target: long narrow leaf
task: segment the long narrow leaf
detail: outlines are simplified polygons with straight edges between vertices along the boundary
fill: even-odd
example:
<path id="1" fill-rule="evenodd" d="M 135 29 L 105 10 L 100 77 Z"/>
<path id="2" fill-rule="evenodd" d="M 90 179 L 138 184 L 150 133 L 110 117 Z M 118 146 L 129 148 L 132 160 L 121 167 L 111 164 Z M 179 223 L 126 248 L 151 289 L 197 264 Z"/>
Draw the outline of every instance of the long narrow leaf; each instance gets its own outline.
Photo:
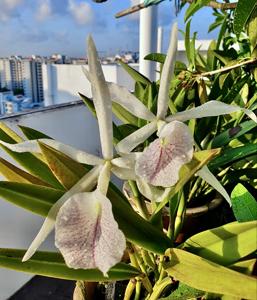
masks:
<path id="1" fill-rule="evenodd" d="M 170 255 L 171 261 L 163 264 L 165 271 L 174 278 L 194 288 L 212 293 L 228 295 L 245 299 L 256 299 L 256 279 L 252 277 L 239 273 L 219 265 L 200 257 L 185 251 L 178 249 L 171 249 L 165 254 Z"/>
<path id="2" fill-rule="evenodd" d="M 256 250 L 257 246 L 257 221 L 247 222 L 241 223 L 235 222 L 224 225 L 220 227 L 209 230 L 204 231 L 197 234 L 188 239 L 183 245 L 184 249 L 188 251 L 210 260 L 217 263 L 224 265 L 229 265 L 234 263 L 240 259 L 252 253 Z"/>
<path id="3" fill-rule="evenodd" d="M 13 204 L 40 215 L 45 217 L 48 213 L 53 204 L 64 194 L 64 191 L 58 190 L 51 188 L 37 185 L 21 183 L 13 182 L 0 181 L 0 196 L 4 199 L 8 201 Z"/>
<path id="4" fill-rule="evenodd" d="M 17 271 L 35 274 L 44 276 L 57 278 L 71 280 L 75 280 L 92 281 L 96 282 L 101 281 L 109 281 L 124 280 L 129 279 L 135 277 L 141 273 L 135 268 L 129 265 L 124 263 L 120 263 L 110 269 L 108 273 L 108 277 L 104 277 L 101 271 L 94 269 L 84 270 L 80 269 L 78 270 L 72 269 L 67 267 L 60 253 L 48 252 L 37 252 L 31 260 L 26 262 L 22 262 L 21 260 L 24 255 L 25 250 L 8 249 L 0 249 L 0 267 L 6 268 Z"/>
<path id="5" fill-rule="evenodd" d="M 85 167 L 81 164 L 72 159 L 64 154 L 45 144 L 41 143 L 39 143 L 40 147 L 49 167 L 55 175 L 59 182 L 67 189 L 69 189 L 75 184 L 79 181 L 79 179 L 85 175 L 86 171 Z"/>
<path id="6" fill-rule="evenodd" d="M 7 161 L 0 157 L 0 173 L 9 181 L 19 182 L 22 183 L 29 183 L 46 186 L 50 186 L 49 184 L 30 174 L 19 168 Z"/>

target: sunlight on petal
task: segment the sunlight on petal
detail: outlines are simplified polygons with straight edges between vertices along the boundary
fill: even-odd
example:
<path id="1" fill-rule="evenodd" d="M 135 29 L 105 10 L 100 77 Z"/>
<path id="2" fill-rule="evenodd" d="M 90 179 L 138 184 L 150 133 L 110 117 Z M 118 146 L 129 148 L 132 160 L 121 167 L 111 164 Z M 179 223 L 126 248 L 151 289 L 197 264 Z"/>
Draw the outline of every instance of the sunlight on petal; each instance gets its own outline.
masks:
<path id="1" fill-rule="evenodd" d="M 90 75 L 93 100 L 98 120 L 100 136 L 103 157 L 106 159 L 111 159 L 113 156 L 113 143 L 112 139 L 113 135 L 112 118 L 112 105 L 108 87 L 104 77 L 100 61 L 98 57 L 96 48 L 93 39 L 89 35 L 88 42 L 88 62 Z"/>
<path id="2" fill-rule="evenodd" d="M 134 169 L 134 168 L 129 169 L 127 168 L 113 167 L 112 169 L 112 173 L 117 177 L 123 180 L 134 180 L 136 179 L 136 175 Z"/>
<path id="3" fill-rule="evenodd" d="M 31 152 L 36 153 L 41 153 L 41 150 L 37 142 L 37 140 L 30 140 L 32 141 L 27 141 L 15 144 L 5 143 L 7 142 L 0 141 L 0 144 L 4 146 L 10 150 L 19 153 Z"/>
<path id="4" fill-rule="evenodd" d="M 198 118 L 210 117 L 215 116 L 224 115 L 232 113 L 241 111 L 243 112 L 250 117 L 253 121 L 257 123 L 257 118 L 256 116 L 251 110 L 239 107 L 240 106 L 226 104 L 219 101 L 212 100 L 200 106 L 185 111 L 179 112 L 174 115 L 167 117 L 166 120 L 168 122 L 175 120 L 183 122 L 191 119 Z"/>
<path id="5" fill-rule="evenodd" d="M 155 119 L 155 115 L 139 100 L 124 87 L 118 85 L 114 83 L 108 83 L 109 90 L 111 97 L 112 101 L 117 103 L 119 104 L 135 116 L 146 120 L 151 121 Z"/>
<path id="6" fill-rule="evenodd" d="M 111 161 L 114 166 L 123 168 L 127 168 L 129 169 L 134 167 L 136 159 L 141 155 L 141 152 L 133 152 L 126 154 L 122 154 L 122 156 L 121 157 L 115 158 Z"/>
<path id="7" fill-rule="evenodd" d="M 79 269 L 84 269 L 99 268 L 105 276 L 108 276 L 107 271 L 121 260 L 126 247 L 126 242 L 124 234 L 119 230 L 118 225 L 113 216 L 111 202 L 97 190 L 90 193 L 83 193 L 77 194 L 72 197 L 63 205 L 58 214 L 56 221 L 56 230 L 55 243 L 64 257 L 66 263 L 70 268 Z"/>
<path id="8" fill-rule="evenodd" d="M 158 122 L 154 121 L 137 130 L 136 131 L 125 138 L 118 143 L 115 148 L 118 153 L 128 153 L 131 151 L 140 144 L 142 143 L 149 137 L 157 130 L 157 123 Z"/>
<path id="9" fill-rule="evenodd" d="M 174 121 L 164 126 L 160 133 L 160 137 L 153 142 L 146 148 L 137 161 L 135 169 L 137 175 L 152 185 L 156 186 L 169 187 L 175 185 L 179 178 L 179 171 L 182 165 L 183 165 L 191 160 L 193 156 L 193 145 L 194 143 L 192 135 L 188 127 L 184 124 L 178 121 Z"/>
<path id="10" fill-rule="evenodd" d="M 52 207 L 49 212 L 47 217 L 44 222 L 39 232 L 33 241 L 31 245 L 25 254 L 22 261 L 26 261 L 32 257 L 39 247 L 44 241 L 54 228 L 55 220 L 58 212 L 64 203 L 72 196 L 77 193 L 84 191 L 90 191 L 95 185 L 100 171 L 103 166 L 97 166 L 90 171 L 76 184 L 56 202 Z"/>
<path id="11" fill-rule="evenodd" d="M 230 197 L 224 188 L 214 175 L 211 172 L 206 165 L 202 169 L 197 172 L 197 175 L 203 179 L 205 181 L 217 191 L 224 197 L 231 207 L 231 201 Z"/>
<path id="12" fill-rule="evenodd" d="M 100 172 L 98 180 L 97 189 L 98 190 L 104 195 L 106 195 L 108 190 L 110 179 L 111 173 L 111 163 L 106 161 L 101 171 Z"/>
<path id="13" fill-rule="evenodd" d="M 148 199 L 154 202 L 160 202 L 164 200 L 168 195 L 171 189 L 172 188 L 162 188 L 153 186 L 147 183 L 146 181 L 139 177 L 137 177 L 136 181 L 138 189 L 139 189 L 140 193 L 146 197 Z"/>
<path id="14" fill-rule="evenodd" d="M 88 164 L 89 165 L 98 165 L 103 163 L 103 159 L 100 158 L 94 155 L 88 153 L 81 150 L 76 149 L 71 146 L 64 144 L 55 140 L 49 139 L 40 139 L 36 140 L 32 140 L 19 143 L 15 144 L 11 144 L 0 141 L 0 143 L 9 149 L 15 152 L 22 153 L 26 152 L 41 153 L 41 149 L 39 146 L 38 142 L 40 142 L 49 146 L 65 154 L 76 161 L 80 163 Z"/>
<path id="15" fill-rule="evenodd" d="M 160 83 L 160 87 L 158 96 L 158 100 L 157 117 L 161 119 L 164 119 L 167 113 L 168 104 L 169 98 L 169 92 L 171 80 L 174 72 L 175 60 L 177 47 L 178 31 L 178 26 L 175 22 L 172 28 L 170 39 L 170 42 L 167 55 L 163 67 L 161 75 Z"/>

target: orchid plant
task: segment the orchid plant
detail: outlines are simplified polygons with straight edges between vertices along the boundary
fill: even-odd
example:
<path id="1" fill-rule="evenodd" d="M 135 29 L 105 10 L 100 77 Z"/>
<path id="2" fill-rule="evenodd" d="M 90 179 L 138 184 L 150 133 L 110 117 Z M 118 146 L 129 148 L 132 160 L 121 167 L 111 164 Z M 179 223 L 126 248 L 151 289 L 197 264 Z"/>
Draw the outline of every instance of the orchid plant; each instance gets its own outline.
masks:
<path id="1" fill-rule="evenodd" d="M 221 149 L 207 148 L 197 143 L 188 120 L 214 117 L 241 112 L 257 123 L 257 116 L 249 109 L 215 100 L 207 102 L 199 106 L 170 114 L 168 108 L 169 103 L 170 84 L 174 77 L 175 59 L 177 44 L 177 24 L 172 29 L 169 50 L 162 69 L 157 102 L 157 110 L 156 115 L 134 95 L 122 87 L 105 81 L 97 51 L 92 38 L 88 37 L 88 50 L 89 70 L 84 69 L 84 73 L 91 83 L 92 97 L 91 109 L 95 112 L 98 122 L 102 153 L 101 158 L 49 138 L 34 130 L 23 127 L 23 133 L 32 139 L 25 141 L 4 124 L 0 125 L 1 147 L 9 153 L 30 172 L 26 172 L 1 158 L 2 173 L 10 182 L 0 183 L 0 195 L 9 201 L 33 212 L 46 216 L 43 226 L 27 251 L 20 250 L 0 249 L 0 266 L 43 275 L 86 282 L 98 281 L 129 280 L 124 293 L 124 299 L 158 299 L 162 296 L 171 294 L 171 299 L 178 299 L 179 294 L 186 295 L 184 299 L 217 295 L 253 299 L 255 292 L 255 281 L 248 271 L 246 276 L 240 268 L 252 268 L 252 261 L 242 265 L 242 259 L 249 256 L 256 251 L 256 220 L 250 219 L 243 223 L 234 222 L 194 235 L 182 243 L 177 239 L 185 216 L 186 203 L 183 190 L 187 182 L 197 175 L 220 194 L 231 204 L 230 197 L 222 185 L 206 166 L 214 157 L 219 155 Z M 114 102 L 135 117 L 142 120 L 144 125 L 120 140 L 113 150 L 113 136 L 112 110 Z M 124 196 L 110 181 L 111 173 L 130 184 L 130 192 L 139 209 L 139 213 L 132 208 L 129 195 Z M 57 253 L 38 252 L 39 247 L 55 227 L 55 244 L 62 256 Z M 235 238 L 239 241 L 248 241 L 247 245 L 234 248 Z M 164 211 L 168 215 L 169 223 L 167 227 L 164 223 Z M 154 209 L 150 210 L 147 206 L 151 200 Z M 19 195 L 19 199 L 13 197 L 13 190 Z M 35 169 L 28 161 L 35 161 Z M 211 274 L 213 282 L 206 280 Z"/>

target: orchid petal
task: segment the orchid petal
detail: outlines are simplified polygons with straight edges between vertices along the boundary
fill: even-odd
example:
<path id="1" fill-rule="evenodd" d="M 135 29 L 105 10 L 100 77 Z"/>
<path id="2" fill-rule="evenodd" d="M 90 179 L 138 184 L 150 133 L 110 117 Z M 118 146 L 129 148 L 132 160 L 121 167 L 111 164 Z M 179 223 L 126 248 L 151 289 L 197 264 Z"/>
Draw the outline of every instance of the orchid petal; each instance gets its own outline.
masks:
<path id="1" fill-rule="evenodd" d="M 112 137 L 113 139 L 112 118 L 112 107 L 111 100 L 108 87 L 106 82 L 104 76 L 100 62 L 98 57 L 96 48 L 92 37 L 88 37 L 88 60 L 91 83 L 91 86 L 94 104 L 98 120 L 100 136 L 103 157 L 106 159 L 111 159 L 113 156 L 113 144 Z"/>
<path id="2" fill-rule="evenodd" d="M 66 263 L 70 268 L 79 269 L 86 269 L 99 268 L 105 276 L 111 267 L 120 262 L 126 247 L 126 242 L 124 234 L 119 230 L 118 225 L 113 216 L 111 202 L 97 190 L 90 193 L 83 193 L 77 194 L 72 197 L 63 205 L 58 214 L 56 221 L 56 227 L 55 243 L 64 257 Z"/>
<path id="3" fill-rule="evenodd" d="M 151 121 L 155 119 L 155 115 L 139 100 L 124 87 L 118 85 L 114 83 L 108 83 L 107 82 L 112 101 L 119 104 L 135 116 L 139 118 L 141 118 L 145 120 Z"/>
<path id="4" fill-rule="evenodd" d="M 137 146 L 142 143 L 149 137 L 157 130 L 157 123 L 156 121 L 152 121 L 152 122 L 142 127 L 122 140 L 116 145 L 116 149 L 118 153 L 128 153 L 131 151 Z"/>
<path id="5" fill-rule="evenodd" d="M 107 193 L 110 180 L 110 176 L 111 176 L 110 172 L 111 170 L 111 166 L 110 162 L 107 161 L 104 165 L 101 171 L 100 172 L 98 180 L 97 189 L 98 190 L 104 195 L 108 194 Z"/>
<path id="6" fill-rule="evenodd" d="M 55 220 L 59 210 L 66 201 L 72 196 L 77 193 L 84 191 L 90 191 L 94 186 L 98 177 L 100 170 L 103 166 L 97 166 L 87 173 L 84 177 L 59 199 L 52 207 L 49 212 L 47 217 L 44 222 L 39 232 L 27 251 L 24 256 L 22 261 L 26 261 L 32 257 L 39 247 L 47 237 L 54 228 Z"/>
<path id="7" fill-rule="evenodd" d="M 193 156 L 193 137 L 188 127 L 184 124 L 178 121 L 174 121 L 164 126 L 160 133 L 160 137 L 150 144 L 144 151 L 136 162 L 135 170 L 137 175 L 152 185 L 156 186 L 169 187 L 175 185 L 179 178 L 179 171 L 182 165 L 183 165 L 191 160 Z"/>
<path id="8" fill-rule="evenodd" d="M 129 169 L 134 167 L 136 159 L 141 155 L 141 152 L 133 152 L 126 154 L 122 154 L 122 156 L 117 158 L 112 159 L 112 165 L 118 167 L 123 168 L 127 168 Z"/>
<path id="9" fill-rule="evenodd" d="M 82 70 L 88 81 L 91 83 L 91 80 L 89 70 L 84 67 L 85 66 L 82 66 Z"/>
<path id="10" fill-rule="evenodd" d="M 82 163 L 92 165 L 98 165 L 103 163 L 103 159 L 83 151 L 79 150 L 76 149 L 71 146 L 62 143 L 55 140 L 49 139 L 39 139 L 37 140 L 32 140 L 19 143 L 15 144 L 11 144 L 0 141 L 0 143 L 9 149 L 15 152 L 21 153 L 28 152 L 41 153 L 41 149 L 38 143 L 39 142 L 43 143 L 65 154 L 76 161 L 80 163 Z"/>
<path id="11" fill-rule="evenodd" d="M 198 118 L 209 117 L 223 115 L 241 111 L 243 112 L 250 117 L 253 121 L 257 123 L 257 118 L 256 116 L 251 110 L 239 107 L 240 106 L 233 105 L 229 105 L 219 101 L 212 100 L 198 107 L 190 109 L 185 111 L 179 112 L 166 118 L 167 123 L 175 120 L 183 122 L 191 119 Z"/>
<path id="12" fill-rule="evenodd" d="M 125 168 L 115 167 L 115 165 L 112 169 L 112 173 L 119 178 L 123 180 L 136 180 L 136 175 L 134 170 L 132 167 L 131 169 Z"/>
<path id="13" fill-rule="evenodd" d="M 169 92 L 171 80 L 172 76 L 174 72 L 175 60 L 177 45 L 178 26 L 175 22 L 172 28 L 170 39 L 170 42 L 166 59 L 162 70 L 160 82 L 160 87 L 158 96 L 158 100 L 157 117 L 160 119 L 164 119 L 167 113 L 168 104 L 169 98 Z"/>
<path id="14" fill-rule="evenodd" d="M 172 188 L 162 188 L 154 186 L 149 184 L 143 179 L 139 177 L 138 176 L 136 180 L 137 186 L 141 194 L 148 199 L 154 202 L 160 202 L 167 197 L 171 189 Z"/>
<path id="15" fill-rule="evenodd" d="M 230 197 L 224 188 L 214 175 L 211 172 L 206 165 L 202 169 L 197 172 L 197 175 L 200 177 L 205 181 L 217 191 L 224 197 L 231 207 L 231 202 Z"/>

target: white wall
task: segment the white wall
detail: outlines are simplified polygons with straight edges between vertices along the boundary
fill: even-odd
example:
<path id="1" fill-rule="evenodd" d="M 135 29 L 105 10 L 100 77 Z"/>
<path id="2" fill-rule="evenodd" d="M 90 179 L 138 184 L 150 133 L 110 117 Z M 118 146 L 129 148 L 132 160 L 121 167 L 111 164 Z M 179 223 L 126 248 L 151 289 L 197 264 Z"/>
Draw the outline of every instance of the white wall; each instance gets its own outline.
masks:
<path id="1" fill-rule="evenodd" d="M 68 102 L 79 99 L 78 92 L 82 93 L 91 98 L 91 91 L 90 84 L 83 73 L 81 65 L 49 64 L 42 64 L 43 81 L 43 85 L 45 101 L 45 106 L 63 103 Z M 130 76 L 123 70 L 121 66 L 115 64 L 113 65 L 103 65 L 103 69 L 105 77 L 107 81 L 114 82 L 126 87 L 131 90 L 134 88 L 134 83 Z"/>
<path id="2" fill-rule="evenodd" d="M 97 155 L 100 151 L 99 142 L 99 137 L 97 124 L 95 119 L 84 105 L 71 105 L 69 106 L 52 109 L 41 112 L 34 112 L 18 116 L 2 118 L 1 121 L 3 121 L 17 131 L 17 124 L 28 126 L 42 131 L 54 138 L 58 140 Z M 42 225 L 43 219 L 38 216 L 24 210 L 0 199 L 0 248 L 21 248 L 26 249 L 33 239 Z M 32 276 L 25 274 L 4 269 L 0 269 L 0 300 L 5 300 L 24 284 Z M 54 249 L 53 235 L 42 245 L 41 249 Z M 6 159 L 10 160 L 8 156 L 1 150 L 0 155 Z"/>

